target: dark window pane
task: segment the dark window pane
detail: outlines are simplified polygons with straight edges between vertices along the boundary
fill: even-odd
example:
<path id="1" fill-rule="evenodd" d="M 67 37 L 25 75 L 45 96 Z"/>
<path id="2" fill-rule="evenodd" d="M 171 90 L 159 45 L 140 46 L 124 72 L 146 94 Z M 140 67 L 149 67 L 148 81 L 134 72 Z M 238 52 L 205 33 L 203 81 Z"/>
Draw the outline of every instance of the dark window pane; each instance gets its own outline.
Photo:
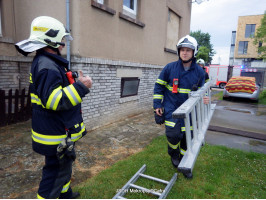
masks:
<path id="1" fill-rule="evenodd" d="M 138 94 L 138 90 L 139 82 L 140 80 L 137 78 L 122 78 L 121 81 L 121 97 L 131 96 L 136 95 Z"/>
<path id="2" fill-rule="evenodd" d="M 247 38 L 254 37 L 255 31 L 255 26 L 257 25 L 253 24 L 246 24 L 245 34 L 245 38 Z"/>
<path id="3" fill-rule="evenodd" d="M 240 55 L 247 54 L 248 45 L 248 41 L 241 41 L 239 42 L 238 53 Z"/>
<path id="4" fill-rule="evenodd" d="M 231 44 L 235 44 L 236 35 L 236 31 L 233 31 L 232 33 Z"/>

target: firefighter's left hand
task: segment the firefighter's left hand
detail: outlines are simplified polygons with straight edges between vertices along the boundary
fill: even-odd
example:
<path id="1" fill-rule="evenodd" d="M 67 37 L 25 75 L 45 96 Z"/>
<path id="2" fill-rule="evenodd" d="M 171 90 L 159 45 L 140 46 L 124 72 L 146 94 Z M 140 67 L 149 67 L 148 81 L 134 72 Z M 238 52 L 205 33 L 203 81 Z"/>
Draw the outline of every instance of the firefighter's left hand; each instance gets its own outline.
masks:
<path id="1" fill-rule="evenodd" d="M 210 99 L 208 99 L 210 98 L 206 96 L 204 97 L 203 98 L 203 103 L 205 104 L 209 104 Z"/>

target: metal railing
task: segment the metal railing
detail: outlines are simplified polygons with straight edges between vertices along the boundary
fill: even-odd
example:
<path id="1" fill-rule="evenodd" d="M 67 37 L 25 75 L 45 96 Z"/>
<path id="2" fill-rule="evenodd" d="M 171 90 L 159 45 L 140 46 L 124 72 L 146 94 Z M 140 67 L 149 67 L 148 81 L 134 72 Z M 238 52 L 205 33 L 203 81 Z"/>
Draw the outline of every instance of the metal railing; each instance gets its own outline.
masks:
<path id="1" fill-rule="evenodd" d="M 187 149 L 178 167 L 179 170 L 184 173 L 191 171 L 192 172 L 195 163 L 201 147 L 205 142 L 205 137 L 207 129 L 208 129 L 209 123 L 213 114 L 216 104 L 211 104 L 211 91 L 210 89 L 211 81 L 208 81 L 204 86 L 197 91 L 189 93 L 189 98 L 177 109 L 172 114 L 173 118 L 180 118 L 184 119 L 185 125 L 186 139 Z M 210 99 L 209 104 L 203 104 L 203 96 L 209 96 Z M 191 126 L 192 125 L 193 133 L 192 135 Z"/>

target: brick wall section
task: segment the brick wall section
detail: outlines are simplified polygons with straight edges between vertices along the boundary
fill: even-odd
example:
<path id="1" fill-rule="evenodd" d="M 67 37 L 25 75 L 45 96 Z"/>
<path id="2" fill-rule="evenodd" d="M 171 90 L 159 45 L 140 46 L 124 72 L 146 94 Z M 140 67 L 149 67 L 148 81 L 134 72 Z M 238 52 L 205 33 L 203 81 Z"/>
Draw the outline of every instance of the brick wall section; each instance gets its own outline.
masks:
<path id="1" fill-rule="evenodd" d="M 162 66 L 152 65 L 146 65 L 144 64 L 105 60 L 97 59 L 81 59 L 75 58 L 70 69 L 75 70 L 81 69 L 83 72 L 91 77 L 93 81 L 93 86 L 90 93 L 83 99 L 82 107 L 83 117 L 88 129 L 93 129 L 122 119 L 128 116 L 137 114 L 151 109 L 152 107 L 154 84 L 162 69 Z M 117 77 L 117 69 L 131 70 L 133 69 L 142 71 L 139 87 L 138 94 L 139 95 L 130 97 L 120 98 L 121 89 L 121 77 Z"/>
<path id="2" fill-rule="evenodd" d="M 153 91 L 155 82 L 159 75 L 163 66 L 117 61 L 89 58 L 72 58 L 71 70 L 76 71 L 81 70 L 85 73 L 83 74 L 91 76 L 93 81 L 93 86 L 90 93 L 84 98 L 83 97 L 82 109 L 84 121 L 88 130 L 96 128 L 125 118 L 125 117 L 134 115 L 152 109 Z M 18 90 L 19 84 L 21 89 L 25 88 L 28 89 L 29 83 L 29 75 L 32 58 L 14 58 L 10 57 L 2 59 L 2 61 L 0 56 L 0 72 L 1 76 L 0 84 L 0 88 L 6 90 L 13 88 Z M 117 69 L 130 70 L 137 70 L 142 72 L 139 78 L 140 80 L 138 95 L 130 97 L 120 98 L 121 88 L 121 77 L 117 77 Z M 20 84 L 12 77 L 20 75 Z"/>
<path id="3" fill-rule="evenodd" d="M 0 73 L 1 77 L 0 82 L 0 89 L 4 90 L 8 91 L 6 90 L 12 89 L 13 91 L 16 89 L 22 89 L 26 88 L 26 90 L 28 90 L 29 84 L 29 76 L 31 63 L 29 62 L 25 62 L 25 60 L 19 61 L 12 59 L 12 57 L 4 57 L 6 58 L 2 60 L 0 56 Z M 31 58 L 27 60 L 31 61 Z"/>

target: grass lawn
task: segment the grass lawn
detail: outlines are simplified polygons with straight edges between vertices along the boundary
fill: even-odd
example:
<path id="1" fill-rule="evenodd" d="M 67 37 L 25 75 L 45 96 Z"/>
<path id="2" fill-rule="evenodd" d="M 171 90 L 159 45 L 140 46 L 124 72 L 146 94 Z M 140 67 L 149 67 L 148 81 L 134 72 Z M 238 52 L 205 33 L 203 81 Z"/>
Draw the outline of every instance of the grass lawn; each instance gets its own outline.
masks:
<path id="1" fill-rule="evenodd" d="M 221 146 L 213 146 L 206 144 L 201 150 L 193 171 L 194 176 L 192 180 L 185 179 L 182 174 L 178 173 L 178 177 L 176 182 L 167 197 L 173 199 L 203 199 L 217 198 L 222 199 L 234 199 L 238 198 L 245 199 L 266 198 L 266 155 L 252 152 L 246 152 Z M 122 188 L 137 171 L 145 164 L 147 165 L 146 174 L 169 181 L 176 171 L 172 166 L 170 159 L 167 153 L 167 141 L 165 136 L 160 136 L 152 141 L 143 151 L 132 156 L 124 160 L 118 162 L 108 169 L 103 171 L 96 176 L 73 188 L 77 191 L 81 193 L 81 198 L 92 199 L 100 198 L 101 199 L 110 199 L 116 194 L 117 190 Z M 140 179 L 135 183 L 147 188 L 157 190 L 162 189 L 166 186 L 146 179 Z M 129 192 L 124 196 L 127 198 L 157 198 L 156 196 L 148 194 Z"/>

